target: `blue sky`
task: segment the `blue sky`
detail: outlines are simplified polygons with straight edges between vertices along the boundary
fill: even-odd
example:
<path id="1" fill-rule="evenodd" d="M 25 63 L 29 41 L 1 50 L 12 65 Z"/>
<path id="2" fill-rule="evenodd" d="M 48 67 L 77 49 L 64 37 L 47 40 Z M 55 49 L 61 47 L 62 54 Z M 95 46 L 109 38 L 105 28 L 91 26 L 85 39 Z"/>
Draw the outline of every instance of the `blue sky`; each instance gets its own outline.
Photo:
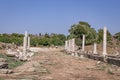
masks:
<path id="1" fill-rule="evenodd" d="M 61 33 L 67 35 L 71 25 L 76 24 L 80 21 L 84 21 L 88 22 L 91 26 L 97 30 L 101 28 L 103 28 L 103 26 L 107 26 L 108 30 L 113 34 L 119 32 L 120 32 L 120 0 L 0 0 L 0 33 L 24 33 L 25 29 L 26 30 L 30 33 L 35 34 L 41 33 L 43 34 L 47 32 L 48 33 Z"/>

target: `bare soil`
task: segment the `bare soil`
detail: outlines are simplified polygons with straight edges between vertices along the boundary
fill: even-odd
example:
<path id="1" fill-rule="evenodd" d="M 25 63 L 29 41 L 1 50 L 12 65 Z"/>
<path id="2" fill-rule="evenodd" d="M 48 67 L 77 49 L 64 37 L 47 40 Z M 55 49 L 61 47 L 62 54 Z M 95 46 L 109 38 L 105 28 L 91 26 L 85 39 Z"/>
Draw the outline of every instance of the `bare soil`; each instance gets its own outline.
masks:
<path id="1" fill-rule="evenodd" d="M 85 58 L 73 57 L 75 56 L 68 55 L 64 52 L 61 51 L 61 49 L 45 49 L 43 48 L 42 50 L 35 54 L 36 55 L 32 57 L 30 61 L 26 62 L 22 65 L 13 69 L 14 73 L 10 74 L 0 74 L 0 78 L 2 78 L 6 80 L 120 80 L 120 68 L 116 66 L 100 62 Z"/>

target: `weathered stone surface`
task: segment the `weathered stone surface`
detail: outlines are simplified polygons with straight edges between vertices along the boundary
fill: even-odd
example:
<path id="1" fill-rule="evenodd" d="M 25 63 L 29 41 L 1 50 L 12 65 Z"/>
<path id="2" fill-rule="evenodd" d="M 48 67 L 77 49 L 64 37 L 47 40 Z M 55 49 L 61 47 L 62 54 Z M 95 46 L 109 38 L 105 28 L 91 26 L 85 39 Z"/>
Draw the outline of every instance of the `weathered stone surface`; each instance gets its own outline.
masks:
<path id="1" fill-rule="evenodd" d="M 8 49 L 6 52 L 6 55 L 11 57 L 15 57 L 15 56 L 17 53 L 17 51 L 13 51 L 12 49 Z"/>
<path id="2" fill-rule="evenodd" d="M 14 48 L 14 49 L 18 47 L 14 44 L 4 43 L 0 42 L 0 49 L 10 49 Z"/>

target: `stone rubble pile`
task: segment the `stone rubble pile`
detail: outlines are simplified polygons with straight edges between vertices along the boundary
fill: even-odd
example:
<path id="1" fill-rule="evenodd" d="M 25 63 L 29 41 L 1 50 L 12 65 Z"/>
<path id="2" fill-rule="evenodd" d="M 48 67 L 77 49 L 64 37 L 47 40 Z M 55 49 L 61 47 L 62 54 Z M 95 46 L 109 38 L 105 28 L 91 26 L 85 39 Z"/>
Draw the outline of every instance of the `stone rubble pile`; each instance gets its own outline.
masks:
<path id="1" fill-rule="evenodd" d="M 18 50 L 16 51 L 12 49 L 8 49 L 6 52 L 6 55 L 9 56 L 13 56 L 20 60 L 25 61 L 26 61 L 30 60 L 30 56 L 31 58 L 34 54 L 34 52 L 30 51 L 30 38 L 27 33 L 26 31 L 25 34 L 23 41 L 23 50 L 22 51 Z"/>

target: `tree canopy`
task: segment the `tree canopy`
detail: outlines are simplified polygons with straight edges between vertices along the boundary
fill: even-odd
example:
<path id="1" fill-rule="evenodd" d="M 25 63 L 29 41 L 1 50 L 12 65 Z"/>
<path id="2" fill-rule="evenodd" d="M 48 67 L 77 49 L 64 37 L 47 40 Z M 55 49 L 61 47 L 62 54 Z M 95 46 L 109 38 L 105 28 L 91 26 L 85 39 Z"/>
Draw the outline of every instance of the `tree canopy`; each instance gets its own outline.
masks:
<path id="1" fill-rule="evenodd" d="M 69 34 L 68 38 L 76 38 L 76 44 L 79 45 L 81 44 L 81 42 L 83 34 L 85 35 L 86 39 L 86 44 L 92 44 L 95 40 L 96 42 L 97 36 L 97 34 L 94 28 L 91 28 L 91 25 L 90 27 L 89 23 L 81 21 L 82 22 L 80 22 L 77 24 L 72 25 L 70 29 L 69 30 L 70 36 Z"/>

